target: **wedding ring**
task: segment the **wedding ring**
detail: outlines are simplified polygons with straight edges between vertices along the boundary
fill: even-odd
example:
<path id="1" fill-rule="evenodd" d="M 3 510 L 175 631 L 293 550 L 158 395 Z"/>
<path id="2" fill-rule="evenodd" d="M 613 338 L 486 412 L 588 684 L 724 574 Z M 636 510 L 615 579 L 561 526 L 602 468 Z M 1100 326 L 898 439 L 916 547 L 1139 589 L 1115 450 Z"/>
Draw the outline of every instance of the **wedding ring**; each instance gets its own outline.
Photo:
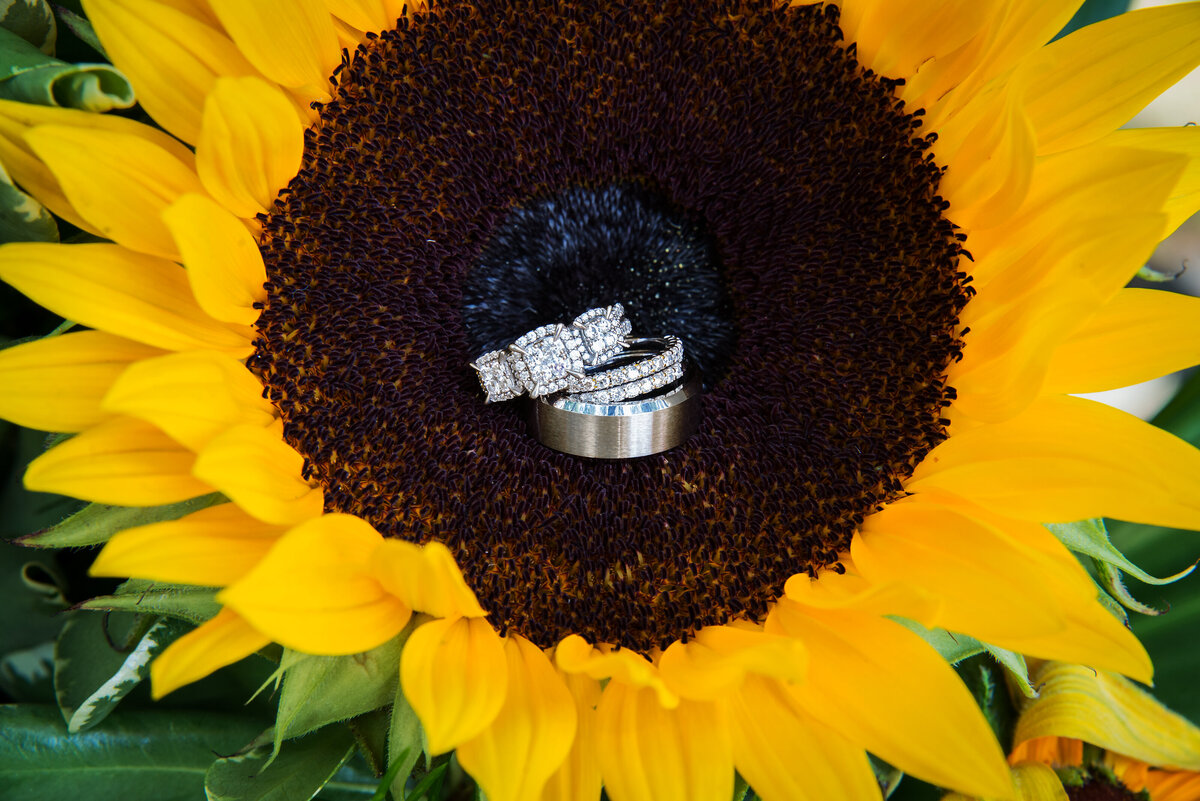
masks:
<path id="1" fill-rule="evenodd" d="M 623 305 L 617 303 L 610 306 L 587 310 L 568 325 L 560 324 L 544 325 L 523 335 L 507 348 L 486 353 L 471 363 L 487 395 L 487 402 L 509 400 L 527 391 L 534 398 L 566 389 L 573 379 L 580 380 L 585 377 L 585 369 L 602 363 L 610 359 L 625 347 L 631 324 L 624 316 Z"/>
<path id="2" fill-rule="evenodd" d="M 531 435 L 544 445 L 558 451 L 582 457 L 600 459 L 627 459 L 657 454 L 682 444 L 696 431 L 700 421 L 701 380 L 694 369 L 686 369 L 682 378 L 647 397 L 613 403 L 594 403 L 581 400 L 572 395 L 562 395 L 553 399 L 539 398 L 529 404 L 528 422 Z"/>
<path id="3" fill-rule="evenodd" d="M 683 345 L 678 337 L 669 335 L 665 337 L 641 338 L 627 341 L 626 348 L 603 364 L 585 371 L 584 378 L 574 377 L 568 382 L 567 391 L 577 400 L 594 403 L 612 403 L 650 393 L 681 378 L 683 373 Z"/>

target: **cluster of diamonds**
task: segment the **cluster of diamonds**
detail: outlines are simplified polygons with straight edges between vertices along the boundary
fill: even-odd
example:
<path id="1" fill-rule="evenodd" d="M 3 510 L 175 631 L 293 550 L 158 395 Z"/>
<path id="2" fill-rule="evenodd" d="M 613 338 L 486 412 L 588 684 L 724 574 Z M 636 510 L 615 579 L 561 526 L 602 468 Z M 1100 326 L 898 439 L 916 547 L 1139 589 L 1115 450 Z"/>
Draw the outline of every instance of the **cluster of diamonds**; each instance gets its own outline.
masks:
<path id="1" fill-rule="evenodd" d="M 623 305 L 618 304 L 589 310 L 579 316 L 568 326 L 561 324 L 547 324 L 527 333 L 506 349 L 486 353 L 470 365 L 477 371 L 489 402 L 508 400 L 527 392 L 536 398 L 566 389 L 573 382 L 584 378 L 584 368 L 601 364 L 617 355 L 625 347 L 632 323 L 625 319 Z"/>
<path id="2" fill-rule="evenodd" d="M 676 364 L 639 380 L 617 385 L 600 391 L 576 393 L 567 396 L 573 400 L 597 404 L 610 404 L 641 396 L 680 380 L 684 372 L 683 364 Z"/>
<path id="3" fill-rule="evenodd" d="M 663 338 L 665 349 L 657 355 L 639 360 L 627 365 L 598 372 L 570 381 L 568 385 L 573 397 L 590 402 L 606 402 L 603 398 L 620 396 L 626 398 L 651 391 L 675 380 L 682 374 L 683 346 L 679 338 L 670 335 Z M 631 391 L 645 385 L 644 392 Z M 598 399 L 593 401 L 590 396 Z"/>
<path id="4" fill-rule="evenodd" d="M 488 403 L 508 400 L 518 397 L 524 390 L 513 369 L 507 350 L 499 350 L 486 353 L 471 364 L 478 374 L 479 379 L 487 395 L 486 399 Z"/>
<path id="5" fill-rule="evenodd" d="M 631 323 L 624 316 L 623 306 L 618 303 L 607 307 L 592 309 L 583 313 L 572 322 L 572 327 L 580 331 L 585 347 L 584 364 L 589 367 L 599 365 L 616 355 L 624 345 L 627 337 L 631 331 Z"/>
<path id="6" fill-rule="evenodd" d="M 540 327 L 520 337 L 510 348 L 510 357 L 516 377 L 531 396 L 535 398 L 566 389 L 573 376 L 583 376 L 584 365 L 584 344 L 581 332 L 577 329 L 559 323 Z"/>

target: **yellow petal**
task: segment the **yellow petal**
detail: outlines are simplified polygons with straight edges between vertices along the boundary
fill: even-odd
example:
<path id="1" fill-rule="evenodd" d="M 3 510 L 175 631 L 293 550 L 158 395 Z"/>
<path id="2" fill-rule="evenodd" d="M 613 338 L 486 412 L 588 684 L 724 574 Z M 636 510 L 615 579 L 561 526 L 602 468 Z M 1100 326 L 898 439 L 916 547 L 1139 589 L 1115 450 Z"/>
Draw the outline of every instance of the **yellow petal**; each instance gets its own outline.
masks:
<path id="1" fill-rule="evenodd" d="M 316 96 L 327 95 L 328 80 L 340 60 L 340 52 L 332 21 L 321 0 L 296 0 L 284 6 L 270 0 L 208 0 L 210 5 L 233 40 L 249 61 L 270 79 L 286 87 L 307 89 Z"/>
<path id="2" fill-rule="evenodd" d="M 258 245 L 243 224 L 208 197 L 189 193 L 180 198 L 163 213 L 163 219 L 174 237 L 184 263 L 191 288 L 198 304 L 209 316 L 221 321 L 252 326 L 260 315 L 261 304 L 266 300 L 266 271 Z"/>
<path id="3" fill-rule="evenodd" d="M 671 709 L 678 704 L 678 696 L 667 687 L 654 664 L 639 654 L 629 649 L 596 648 L 578 635 L 569 635 L 558 644 L 555 655 L 558 667 L 570 674 L 580 673 L 595 679 L 610 679 L 636 687 L 648 687 L 655 690 L 660 704 Z"/>
<path id="4" fill-rule="evenodd" d="M 1022 110 L 1019 85 L 1011 81 L 997 91 L 978 96 L 938 131 L 938 137 L 933 147 L 941 163 L 949 166 L 939 186 L 939 194 L 950 202 L 949 217 L 962 227 L 971 230 L 999 225 L 1008 220 L 1026 196 L 1032 179 L 1035 150 L 1034 132 Z"/>
<path id="5" fill-rule="evenodd" d="M 12 243 L 0 249 L 0 279 L 11 284 L 28 297 L 67 319 L 139 342 L 168 350 L 213 349 L 241 358 L 251 355 L 254 330 L 248 327 L 231 327 L 213 320 L 196 305 L 183 270 L 171 262 L 144 255 L 110 244 L 65 245 L 36 243 Z"/>
<path id="6" fill-rule="evenodd" d="M 275 420 L 274 406 L 262 397 L 263 387 L 256 377 L 239 361 L 229 356 L 210 351 L 195 351 L 167 355 L 143 361 L 130 367 L 115 382 L 103 402 L 105 409 L 150 422 L 188 448 L 199 452 L 219 434 L 236 425 L 267 426 Z"/>
<path id="7" fill-rule="evenodd" d="M 922 63 L 949 54 L 979 33 L 991 15 L 992 4 L 978 0 L 931 0 L 923 5 L 921 13 L 914 14 L 894 4 L 872 0 L 844 0 L 841 4 L 841 26 L 848 42 L 855 42 L 858 61 L 865 67 L 887 77 L 905 78 L 913 74 Z"/>
<path id="8" fill-rule="evenodd" d="M 387 590 L 414 609 L 436 617 L 481 617 L 486 614 L 463 577 L 449 550 L 441 543 L 431 542 L 423 546 L 400 540 L 389 539 L 383 542 L 372 561 L 373 574 Z"/>
<path id="9" fill-rule="evenodd" d="M 918 74 L 902 90 L 905 102 L 927 110 L 926 125 L 930 130 L 937 130 L 995 78 L 1002 76 L 1052 39 L 1066 24 L 1081 5 L 1081 0 L 1013 0 L 1000 5 L 991 22 L 984 27 L 985 41 L 975 48 L 965 47 L 969 53 L 957 55 L 949 73 L 942 64 L 946 59 L 926 63 Z M 941 73 L 931 79 L 924 72 Z M 920 97 L 912 96 L 918 91 L 922 93 Z"/>
<path id="10" fill-rule="evenodd" d="M 396 17 L 389 17 L 382 1 L 378 0 L 324 0 L 326 7 L 330 13 L 362 31 L 370 31 L 377 32 L 393 27 Z"/>
<path id="11" fill-rule="evenodd" d="M 125 133 L 52 125 L 35 127 L 26 134 L 26 142 L 52 172 L 72 206 L 104 236 L 137 251 L 170 259 L 178 259 L 179 253 L 174 241 L 161 218 L 162 212 L 182 194 L 203 191 L 191 159 L 181 160 L 178 155 L 141 137 Z"/>
<path id="12" fill-rule="evenodd" d="M 807 656 L 802 644 L 791 638 L 727 626 L 712 626 L 702 629 L 686 643 L 678 641 L 669 646 L 660 659 L 659 670 L 668 687 L 678 695 L 696 700 L 716 700 L 736 688 L 750 675 L 761 675 L 789 681 L 802 680 L 806 668 Z"/>
<path id="13" fill-rule="evenodd" d="M 571 694 L 577 715 L 577 729 L 570 751 L 564 762 L 548 781 L 541 801 L 599 801 L 602 783 L 597 755 L 597 709 L 601 696 L 600 682 L 581 674 L 568 674 L 558 668 L 558 676 Z"/>
<path id="14" fill-rule="evenodd" d="M 734 762 L 738 771 L 764 801 L 867 801 L 880 798 L 880 789 L 863 749 L 797 708 L 796 703 L 778 682 L 751 676 L 729 700 Z"/>
<path id="15" fill-rule="evenodd" d="M 1200 529 L 1200 451 L 1176 437 L 1117 409 L 1083 399 L 1052 395 L 1038 400 L 1019 416 L 1005 422 L 958 432 L 928 453 L 905 486 L 912 491 L 944 490 L 1003 515 L 1040 522 L 1066 522 L 1104 516 L 1158 525 Z"/>
<path id="16" fill-rule="evenodd" d="M 323 493 L 319 486 L 311 484 L 302 476 L 304 458 L 282 439 L 276 430 L 241 424 L 229 429 L 209 442 L 195 460 L 194 474 L 222 492 L 250 514 L 265 522 L 289 526 L 321 516 L 323 508 Z"/>
<path id="17" fill-rule="evenodd" d="M 256 71 L 200 3 L 196 6 L 152 0 L 84 0 L 84 7 L 114 64 L 127 76 L 135 89 L 139 102 L 157 122 L 187 142 L 198 142 L 204 99 L 218 76 L 255 75 Z"/>
<path id="18" fill-rule="evenodd" d="M 955 409 L 980 421 L 1004 421 L 1021 412 L 1042 391 L 1054 352 L 1078 324 L 1106 302 L 1105 296 L 1071 274 L 1070 267 L 1100 259 L 1132 275 L 1152 252 L 1165 218 L 1161 214 L 1146 218 L 1113 220 L 1109 232 L 1096 234 L 1066 255 L 1060 262 L 1066 269 L 1044 282 L 1037 291 L 979 320 L 964 320 L 970 327 L 963 360 L 950 368 L 951 382 L 958 392 Z M 990 290 L 985 289 L 979 297 L 986 301 Z"/>
<path id="19" fill-rule="evenodd" d="M 108 418 L 110 413 L 101 408 L 101 400 L 116 379 L 130 364 L 163 354 L 161 350 L 99 331 L 82 331 L 43 339 L 10 347 L 0 351 L 0 384 L 6 389 L 0 395 L 0 416 L 23 426 L 45 431 L 77 432 Z"/>
<path id="20" fill-rule="evenodd" d="M 401 660 L 401 684 L 405 695 L 423 724 L 430 754 L 439 754 L 450 750 L 480 734 L 496 719 L 504 702 L 509 681 L 506 655 L 503 642 L 484 618 L 435 619 L 416 629 L 405 644 Z"/>
<path id="21" fill-rule="evenodd" d="M 727 716 L 715 703 L 684 700 L 674 709 L 663 708 L 652 688 L 630 686 L 614 679 L 605 687 L 598 709 L 597 753 L 606 794 L 614 801 L 728 801 L 733 791 L 733 757 Z"/>
<path id="22" fill-rule="evenodd" d="M 1047 662 L 1034 671 L 1031 679 L 1040 689 L 1039 697 L 1030 701 L 1021 711 L 1014 736 L 1015 743 L 1051 735 L 1078 739 L 1156 766 L 1200 771 L 1200 729 L 1122 677 L 1073 664 Z"/>
<path id="23" fill-rule="evenodd" d="M 459 745 L 456 752 L 461 765 L 479 784 L 489 801 L 532 801 L 540 797 L 547 781 L 563 762 L 570 750 L 576 731 L 576 711 L 572 696 L 544 653 L 529 641 L 511 634 L 506 640 L 504 648 L 507 661 L 507 687 L 504 693 L 504 703 L 496 717 L 486 730 L 474 738 Z"/>
<path id="24" fill-rule="evenodd" d="M 99 234 L 98 230 L 81 217 L 70 204 L 52 173 L 33 152 L 25 141 L 25 135 L 31 127 L 43 125 L 64 125 L 82 128 L 95 128 L 138 136 L 162 147 L 184 161 L 190 158 L 190 152 L 181 143 L 159 130 L 132 120 L 112 114 L 97 114 L 74 109 L 37 105 L 0 99 L 0 161 L 12 175 L 15 181 L 57 215 L 92 234 Z"/>
<path id="25" fill-rule="evenodd" d="M 935 620 L 921 620 L 923 624 L 965 633 L 1002 646 L 1005 637 L 1055 633 L 1065 626 L 1053 597 L 1033 576 L 1045 580 L 1049 570 L 1037 553 L 1024 549 L 979 521 L 953 511 L 919 503 L 895 503 L 868 517 L 852 543 L 851 553 L 860 572 L 871 582 L 910 580 L 941 596 L 940 614 Z M 1095 593 L 1087 587 L 1088 598 Z"/>
<path id="26" fill-rule="evenodd" d="M 202 131 L 196 150 L 197 169 L 202 183 L 211 195 L 234 214 L 247 218 L 269 211 L 279 192 L 298 172 L 303 155 L 305 121 L 301 119 L 292 101 L 275 86 L 256 78 L 219 79 L 205 102 Z"/>
<path id="27" fill-rule="evenodd" d="M 1027 195 L 1012 219 L 1001 226 L 972 231 L 970 250 L 976 260 L 970 271 L 980 294 L 968 305 L 966 319 L 977 318 L 1001 304 L 1011 304 L 1039 290 L 1049 281 L 1058 280 L 1065 269 L 1074 273 L 1107 298 L 1123 287 L 1137 270 L 1120 261 L 1114 265 L 1103 259 L 1069 259 L 1080 247 L 1098 235 L 1109 235 L 1115 225 L 1160 216 L 1187 169 L 1188 157 L 1168 150 L 1143 150 L 1112 145 L 1106 142 L 1037 159 Z M 1151 247 L 1157 243 L 1166 227 L 1146 234 Z"/>
<path id="28" fill-rule="evenodd" d="M 1036 763 L 1025 763 L 1011 769 L 1013 780 L 1017 790 L 1017 798 L 1021 801 L 1071 801 L 1054 770 L 1047 765 Z M 942 797 L 941 801 L 978 801 L 967 796 L 957 793 L 951 793 Z"/>
<path id="29" fill-rule="evenodd" d="M 210 493 L 214 488 L 193 477 L 191 469 L 195 456 L 153 426 L 138 420 L 119 417 L 99 424 L 58 445 L 30 463 L 25 475 L 25 487 L 34 491 L 58 493 L 94 502 L 125 506 L 152 506 L 178 502 Z"/>
<path id="30" fill-rule="evenodd" d="M 1132 11 L 1088 26 L 1047 46 L 1027 66 L 1029 85 L 1026 108 L 1036 130 L 1040 154 L 1076 147 L 1097 139 L 1124 124 L 1153 99 L 1200 63 L 1200 8 L 1188 3 Z"/>
<path id="31" fill-rule="evenodd" d="M 259 563 L 284 531 L 282 527 L 265 524 L 250 517 L 233 504 L 226 503 L 198 511 L 179 519 L 132 528 L 117 533 L 105 546 L 90 569 L 91 575 L 121 577 L 128 576 L 169 583 L 205 586 L 225 586 L 238 580 Z"/>
<path id="32" fill-rule="evenodd" d="M 767 630 L 790 635 L 803 641 L 811 653 L 808 680 L 791 688 L 796 700 L 805 712 L 902 770 L 934 784 L 985 797 L 1011 798 L 1011 779 L 1001 751 L 982 713 L 951 667 L 916 634 L 889 620 L 851 610 L 820 610 L 781 599 L 768 617 Z"/>
<path id="33" fill-rule="evenodd" d="M 1200 363 L 1200 298 L 1167 291 L 1142 289 L 1124 289 L 1076 330 L 1054 351 L 1049 364 L 1045 391 L 1053 393 L 1077 393 L 1098 392 L 1150 380 Z"/>
<path id="34" fill-rule="evenodd" d="M 1076 558 L 1042 525 L 997 514 L 947 494 L 932 496 L 925 494 L 912 499 L 954 510 L 1006 539 L 1012 546 L 1021 548 L 1034 558 L 1026 581 L 1052 597 L 1048 604 L 1061 624 L 1061 630 L 1044 633 L 1020 629 L 987 641 L 1026 655 L 1068 661 L 1120 672 L 1148 683 L 1152 676 L 1152 666 L 1144 648 L 1134 635 L 1098 602 L 1095 584 Z M 963 627 L 962 632 L 986 639 L 985 633 Z"/>
<path id="35" fill-rule="evenodd" d="M 815 580 L 804 574 L 795 574 L 785 582 L 785 596 L 805 605 L 825 609 L 853 609 L 878 615 L 894 614 L 920 621 L 932 621 L 940 618 L 942 601 L 937 595 L 914 582 L 904 581 L 873 582 L 867 580 L 856 570 L 846 565 L 849 555 L 843 555 L 842 562 L 845 572 L 839 573 L 832 570 L 822 571 Z"/>
<path id="36" fill-rule="evenodd" d="M 1013 778 L 1018 790 L 1021 801 L 1069 801 L 1069 797 L 1053 769 L 1046 765 L 1034 764 L 1020 765 L 1012 769 Z"/>
<path id="37" fill-rule="evenodd" d="M 349 515 L 331 514 L 309 521 L 288 531 L 253 569 L 218 595 L 218 600 L 244 617 L 257 629 L 286 647 L 311 654 L 334 655 L 364 652 L 396 636 L 408 622 L 412 612 L 370 577 L 369 560 L 382 537 L 367 522 Z"/>
<path id="38" fill-rule="evenodd" d="M 1187 165 L 1164 209 L 1168 216 L 1168 222 L 1165 231 L 1167 235 L 1174 232 L 1180 225 L 1200 209 L 1200 152 L 1200 128 L 1194 125 L 1175 128 L 1126 129 L 1116 130 L 1102 141 L 1116 147 L 1136 148 L 1177 153 L 1188 157 Z"/>
<path id="39" fill-rule="evenodd" d="M 154 660 L 151 666 L 152 694 L 156 700 L 183 686 L 203 678 L 220 668 L 238 661 L 266 646 L 270 641 L 234 612 L 224 608 L 217 616 L 174 642 Z"/>

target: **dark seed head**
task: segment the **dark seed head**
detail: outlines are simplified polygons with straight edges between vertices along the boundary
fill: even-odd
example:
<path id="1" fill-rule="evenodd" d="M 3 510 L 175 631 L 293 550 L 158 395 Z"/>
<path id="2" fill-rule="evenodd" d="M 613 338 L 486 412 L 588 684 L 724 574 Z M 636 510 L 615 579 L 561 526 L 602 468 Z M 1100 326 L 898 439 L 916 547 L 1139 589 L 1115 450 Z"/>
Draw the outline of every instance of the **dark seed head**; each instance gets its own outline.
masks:
<path id="1" fill-rule="evenodd" d="M 937 194 L 940 171 L 888 81 L 863 70 L 842 38 L 834 6 L 784 6 L 764 0 L 479 0 L 441 5 L 368 42 L 342 65 L 334 98 L 308 135 L 304 167 L 263 223 L 270 290 L 254 364 L 285 420 L 285 435 L 326 490 L 327 509 L 361 515 L 387 536 L 447 543 L 496 625 L 549 646 L 567 633 L 644 650 L 663 646 L 701 626 L 763 613 L 789 576 L 834 565 L 863 518 L 902 490 L 901 482 L 944 433 L 945 369 L 961 350 L 957 316 L 969 295 L 958 266 L 962 246 Z M 631 248 L 672 220 L 682 220 L 693 252 L 684 288 L 637 297 L 646 332 L 713 337 L 703 427 L 686 445 L 661 455 L 628 462 L 590 462 L 550 451 L 531 440 L 509 404 L 486 405 L 468 363 L 508 325 L 551 322 L 611 300 L 601 283 L 559 281 L 549 292 L 493 281 L 496 252 L 526 260 L 514 275 L 548 263 L 534 242 L 517 256 L 505 238 L 525 220 L 558 220 L 592 243 Z M 667 283 L 652 263 L 625 265 L 618 290 Z M 613 264 L 613 252 L 557 262 L 557 276 L 584 276 L 588 263 Z M 615 209 L 589 224 L 578 212 L 616 192 Z M 633 207 L 655 209 L 660 221 L 643 227 Z M 550 205 L 565 215 L 536 217 Z"/>

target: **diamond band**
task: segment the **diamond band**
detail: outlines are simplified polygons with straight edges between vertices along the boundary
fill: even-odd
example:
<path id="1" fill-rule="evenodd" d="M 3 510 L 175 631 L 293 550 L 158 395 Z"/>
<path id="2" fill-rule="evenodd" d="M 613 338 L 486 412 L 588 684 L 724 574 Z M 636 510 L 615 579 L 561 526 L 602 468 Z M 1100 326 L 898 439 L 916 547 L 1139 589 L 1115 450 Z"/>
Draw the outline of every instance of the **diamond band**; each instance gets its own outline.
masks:
<path id="1" fill-rule="evenodd" d="M 599 367 L 588 370 L 583 378 L 575 377 L 567 383 L 567 388 L 573 397 L 592 402 L 613 402 L 651 392 L 676 380 L 682 375 L 683 345 L 679 338 L 670 335 L 660 338 L 643 338 L 629 341 L 626 350 Z"/>

